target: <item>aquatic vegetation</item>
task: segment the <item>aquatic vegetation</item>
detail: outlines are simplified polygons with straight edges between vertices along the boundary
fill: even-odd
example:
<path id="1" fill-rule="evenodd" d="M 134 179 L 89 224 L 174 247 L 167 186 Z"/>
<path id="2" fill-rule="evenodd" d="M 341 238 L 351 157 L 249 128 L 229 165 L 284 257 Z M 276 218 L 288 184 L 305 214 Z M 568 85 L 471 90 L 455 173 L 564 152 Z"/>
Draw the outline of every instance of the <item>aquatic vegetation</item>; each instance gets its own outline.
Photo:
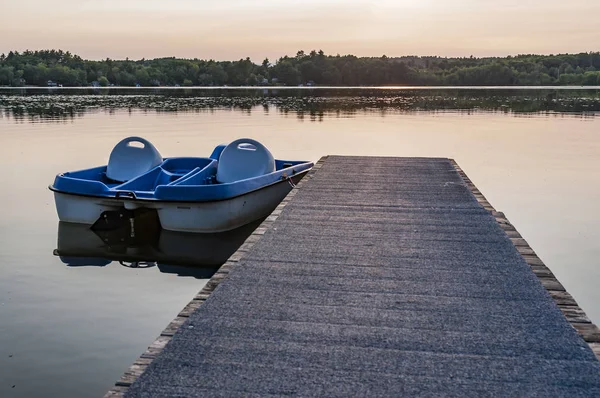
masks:
<path id="1" fill-rule="evenodd" d="M 287 113 L 295 113 L 301 118 L 306 115 L 314 115 L 333 113 L 350 116 L 358 112 L 477 111 L 520 113 L 531 113 L 548 112 L 592 115 L 600 110 L 600 90 L 568 90 L 428 89 L 374 89 L 273 89 L 269 90 L 255 89 L 206 90 L 200 89 L 160 89 L 138 90 L 127 89 L 95 90 L 90 89 L 68 90 L 0 90 L 0 113 L 7 117 L 35 119 L 66 119 L 79 117 L 90 112 L 137 111 L 170 112 L 198 112 L 222 109 L 268 112 L 272 110 Z"/>

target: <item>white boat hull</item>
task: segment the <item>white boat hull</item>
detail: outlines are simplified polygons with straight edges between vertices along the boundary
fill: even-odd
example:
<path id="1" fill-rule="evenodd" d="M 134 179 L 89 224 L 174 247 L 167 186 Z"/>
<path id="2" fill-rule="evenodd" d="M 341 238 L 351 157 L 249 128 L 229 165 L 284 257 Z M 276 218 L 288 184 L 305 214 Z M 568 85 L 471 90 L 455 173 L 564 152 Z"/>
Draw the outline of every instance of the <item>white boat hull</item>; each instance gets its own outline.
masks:
<path id="1" fill-rule="evenodd" d="M 210 233 L 228 231 L 240 227 L 269 215 L 292 189 L 291 185 L 285 181 L 231 199 L 219 201 L 198 203 L 180 202 L 162 204 L 156 207 L 160 220 L 163 229 L 172 231 Z"/>
<path id="2" fill-rule="evenodd" d="M 87 224 L 92 225 L 101 215 L 104 211 L 114 211 L 123 207 L 123 200 L 100 198 L 63 193 L 54 191 L 54 195 L 57 212 L 60 221 L 72 223 Z"/>
<path id="3" fill-rule="evenodd" d="M 126 199 L 102 198 L 69 194 L 54 191 L 55 201 L 59 220 L 65 222 L 93 225 L 105 211 L 115 211 L 124 207 L 131 210 L 138 208 L 156 209 L 163 229 L 171 231 L 202 233 L 214 233 L 232 230 L 267 216 L 271 213 L 292 189 L 292 185 L 287 181 L 283 181 L 230 199 L 206 202 L 172 202 Z M 299 180 L 305 173 L 295 176 L 294 181 Z"/>

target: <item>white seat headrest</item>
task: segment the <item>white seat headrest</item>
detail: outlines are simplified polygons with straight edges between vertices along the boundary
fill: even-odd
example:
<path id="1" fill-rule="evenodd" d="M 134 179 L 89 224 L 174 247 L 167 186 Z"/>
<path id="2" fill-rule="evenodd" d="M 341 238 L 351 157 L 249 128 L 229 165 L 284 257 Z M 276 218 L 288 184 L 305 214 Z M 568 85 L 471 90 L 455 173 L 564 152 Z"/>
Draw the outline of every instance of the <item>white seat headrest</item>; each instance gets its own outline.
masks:
<path id="1" fill-rule="evenodd" d="M 150 142 L 143 138 L 139 137 L 128 137 L 119 142 L 114 148 L 110 155 L 107 167 L 106 176 L 111 179 L 120 182 L 126 182 L 148 171 L 162 163 L 163 159 L 159 152 Z"/>
<path id="2" fill-rule="evenodd" d="M 227 145 L 223 150 L 218 161 L 216 180 L 221 183 L 227 183 L 259 176 L 267 174 L 275 171 L 275 160 L 269 150 L 263 145 L 257 141 L 247 138 L 243 138 L 234 141 Z"/>

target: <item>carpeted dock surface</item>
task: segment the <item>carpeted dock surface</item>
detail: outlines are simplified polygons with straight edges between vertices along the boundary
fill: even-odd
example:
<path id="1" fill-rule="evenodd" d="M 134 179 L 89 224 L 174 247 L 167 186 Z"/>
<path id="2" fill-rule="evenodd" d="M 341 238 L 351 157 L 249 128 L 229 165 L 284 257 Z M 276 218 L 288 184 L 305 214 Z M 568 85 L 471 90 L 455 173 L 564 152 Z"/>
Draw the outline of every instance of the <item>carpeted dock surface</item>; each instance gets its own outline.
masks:
<path id="1" fill-rule="evenodd" d="M 600 364 L 586 343 L 575 332 L 492 216 L 478 204 L 448 159 L 349 157 L 330 156 L 310 180 L 305 183 L 264 236 L 256 243 L 201 307 L 195 311 L 157 358 L 127 392 L 128 397 L 258 397 L 281 396 L 324 397 L 430 396 L 443 397 L 529 396 L 550 397 L 600 396 Z"/>

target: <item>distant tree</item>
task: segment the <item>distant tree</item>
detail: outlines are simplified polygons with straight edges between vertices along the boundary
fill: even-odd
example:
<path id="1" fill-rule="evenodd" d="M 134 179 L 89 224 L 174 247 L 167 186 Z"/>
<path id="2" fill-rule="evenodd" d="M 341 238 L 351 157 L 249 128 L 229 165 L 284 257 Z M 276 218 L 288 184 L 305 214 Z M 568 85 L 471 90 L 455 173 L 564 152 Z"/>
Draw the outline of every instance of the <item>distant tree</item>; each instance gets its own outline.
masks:
<path id="1" fill-rule="evenodd" d="M 570 63 L 564 63 L 560 66 L 559 70 L 561 74 L 570 74 L 574 73 L 574 70 Z"/>
<path id="2" fill-rule="evenodd" d="M 201 73 L 198 77 L 198 84 L 201 86 L 210 86 L 214 85 L 214 81 L 212 77 L 213 76 L 208 73 Z"/>
<path id="3" fill-rule="evenodd" d="M 135 75 L 134 74 L 127 71 L 122 71 L 118 73 L 118 77 L 117 84 L 123 86 L 135 86 L 137 80 Z"/>
<path id="4" fill-rule="evenodd" d="M 0 85 L 12 85 L 13 81 L 15 77 L 14 73 L 14 69 L 11 65 L 6 67 L 0 67 Z"/>
<path id="5" fill-rule="evenodd" d="M 208 73 L 211 77 L 211 80 L 214 85 L 222 85 L 226 84 L 228 79 L 228 75 L 225 71 L 223 67 L 217 63 L 212 63 L 208 68 Z"/>
<path id="6" fill-rule="evenodd" d="M 255 86 L 259 83 L 256 75 L 252 73 L 247 79 L 246 81 L 246 85 L 251 86 Z"/>
<path id="7" fill-rule="evenodd" d="M 109 85 L 109 80 L 104 76 L 100 76 L 98 79 L 98 84 L 99 82 L 100 86 L 105 87 Z"/>
<path id="8" fill-rule="evenodd" d="M 322 71 L 317 67 L 313 61 L 309 59 L 301 62 L 298 66 L 300 73 L 302 82 L 307 82 L 312 81 L 318 83 L 323 83 L 322 78 L 321 80 L 322 75 Z"/>
<path id="9" fill-rule="evenodd" d="M 150 79 L 149 75 L 147 71 L 144 67 L 139 67 L 135 72 L 135 77 L 136 83 L 141 85 L 142 86 L 149 86 L 150 84 Z"/>
<path id="10" fill-rule="evenodd" d="M 582 81 L 582 84 L 588 86 L 593 86 L 600 85 L 600 72 L 590 71 L 584 73 Z"/>
<path id="11" fill-rule="evenodd" d="M 259 69 L 259 73 L 268 79 L 269 75 L 269 70 L 271 66 L 270 62 L 268 58 L 265 58 L 262 62 L 262 63 Z"/>
<path id="12" fill-rule="evenodd" d="M 298 85 L 300 81 L 300 73 L 292 63 L 288 60 L 282 60 L 275 65 L 272 69 L 272 76 L 276 76 L 280 83 L 287 85 Z"/>

